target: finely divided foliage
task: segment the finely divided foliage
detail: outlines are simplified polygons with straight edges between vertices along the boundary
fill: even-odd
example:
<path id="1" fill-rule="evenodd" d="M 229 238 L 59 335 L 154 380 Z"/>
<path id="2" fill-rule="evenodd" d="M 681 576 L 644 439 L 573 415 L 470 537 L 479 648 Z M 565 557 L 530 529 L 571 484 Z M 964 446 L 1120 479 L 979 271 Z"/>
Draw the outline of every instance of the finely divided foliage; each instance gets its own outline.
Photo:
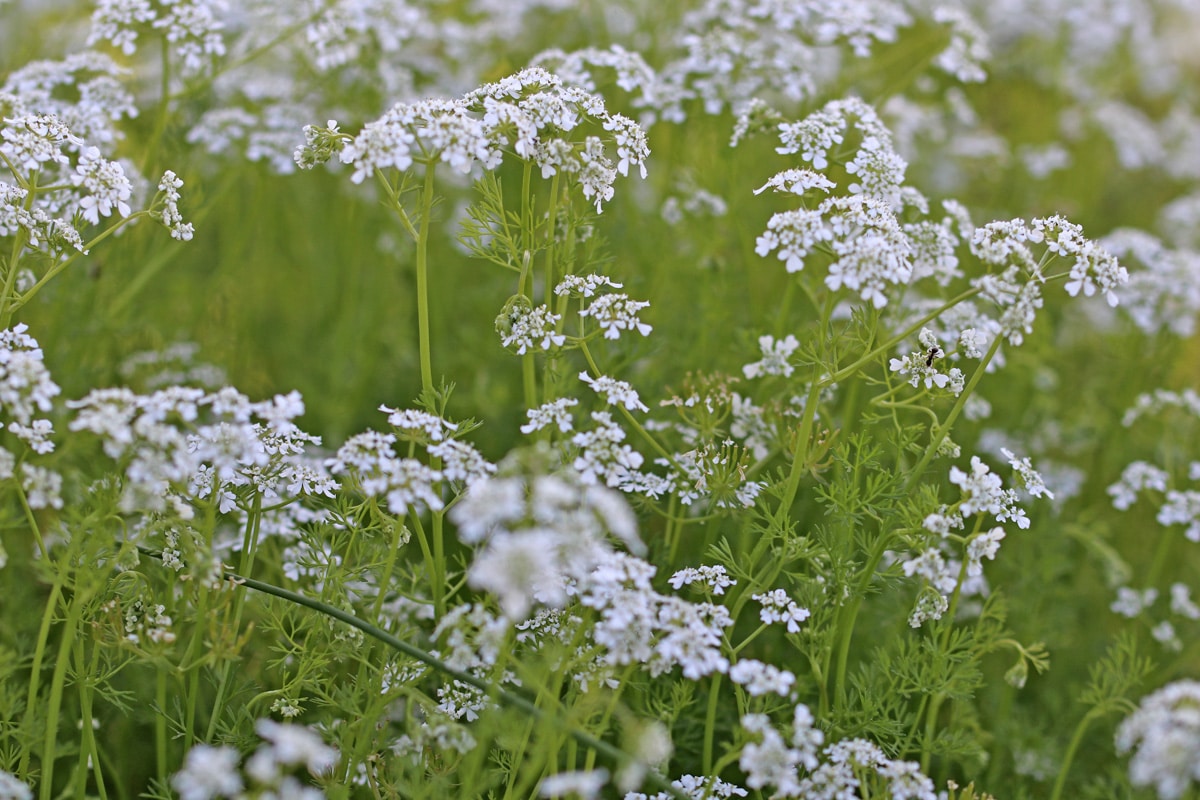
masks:
<path id="1" fill-rule="evenodd" d="M 988 797 L 1188 797 L 1200 790 L 1200 604 L 1200 401 L 1195 340 L 1200 303 L 1200 80 L 1188 42 L 1200 29 L 1198 9 L 1171 0 L 1112 0 L 1099 12 L 1041 0 L 690 0 L 683 2 L 265 0 L 8 0 L 0 8 L 0 416 L 0 798 L 694 798 L 973 800 Z"/>

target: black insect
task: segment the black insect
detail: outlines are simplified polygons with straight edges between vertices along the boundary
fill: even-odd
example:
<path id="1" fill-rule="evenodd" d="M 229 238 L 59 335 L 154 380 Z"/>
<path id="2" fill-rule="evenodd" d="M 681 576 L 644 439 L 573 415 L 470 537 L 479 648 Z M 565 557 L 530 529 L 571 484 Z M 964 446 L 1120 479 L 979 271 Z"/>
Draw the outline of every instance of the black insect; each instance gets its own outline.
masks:
<path id="1" fill-rule="evenodd" d="M 934 345 L 929 348 L 925 362 L 925 367 L 932 367 L 933 361 L 942 356 L 942 350 L 938 345 Z"/>

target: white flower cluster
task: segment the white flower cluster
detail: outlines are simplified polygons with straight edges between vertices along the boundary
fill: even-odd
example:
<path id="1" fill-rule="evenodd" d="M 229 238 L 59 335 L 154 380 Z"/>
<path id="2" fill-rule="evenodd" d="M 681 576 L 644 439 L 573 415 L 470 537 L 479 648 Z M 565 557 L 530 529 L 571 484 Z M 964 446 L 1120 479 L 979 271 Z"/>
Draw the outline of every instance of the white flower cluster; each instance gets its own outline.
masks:
<path id="1" fill-rule="evenodd" d="M 307 495 L 331 496 L 339 486 L 319 461 L 306 455 L 308 445 L 320 445 L 320 439 L 303 432 L 291 421 L 305 412 L 299 393 L 277 396 L 271 400 L 254 403 L 231 387 L 212 392 L 186 387 L 171 387 L 143 396 L 123 388 L 95 390 L 79 400 L 66 403 L 77 412 L 68 427 L 74 431 L 90 431 L 101 438 L 106 455 L 123 461 L 125 478 L 120 506 L 125 513 L 172 511 L 184 519 L 193 518 L 195 506 L 214 502 L 222 513 L 232 512 L 257 493 L 265 504 Z"/>
<path id="2" fill-rule="evenodd" d="M 729 800 L 734 797 L 747 797 L 749 792 L 745 789 L 712 776 L 684 775 L 671 782 L 672 787 L 684 796 L 693 800 Z M 672 796 L 665 792 L 649 795 L 637 792 L 625 793 L 623 800 L 672 800 Z"/>
<path id="3" fill-rule="evenodd" d="M 1191 337 L 1195 332 L 1197 319 L 1200 315 L 1200 254 L 1194 250 L 1172 249 L 1150 234 L 1135 229 L 1118 229 L 1101 239 L 1101 245 L 1120 260 L 1138 264 L 1142 267 L 1130 273 L 1129 281 L 1122 291 L 1124 309 L 1136 325 L 1147 334 L 1152 335 L 1165 330 L 1181 337 Z"/>
<path id="4" fill-rule="evenodd" d="M 1195 417 L 1200 418 L 1200 393 L 1191 388 L 1186 388 L 1178 392 L 1165 389 L 1158 389 L 1151 393 L 1145 393 L 1138 396 L 1135 401 L 1134 406 L 1127 410 L 1122 418 L 1122 426 L 1129 427 L 1142 416 L 1159 413 L 1166 409 L 1177 408 Z"/>
<path id="5" fill-rule="evenodd" d="M 599 293 L 603 288 L 622 288 L 622 284 L 616 283 L 607 277 L 599 274 L 578 275 L 568 274 L 555 286 L 554 293 L 560 297 L 573 297 L 581 300 L 580 317 L 593 319 L 604 332 L 604 337 L 608 339 L 618 339 L 622 331 L 636 331 L 646 337 L 652 330 L 652 326 L 641 321 L 638 313 L 649 307 L 649 303 L 630 299 L 627 294 L 616 292 Z M 585 307 L 581 301 L 595 297 Z"/>
<path id="6" fill-rule="evenodd" d="M 554 314 L 545 303 L 534 308 L 527 302 L 514 302 L 510 301 L 496 320 L 496 330 L 501 336 L 501 344 L 507 348 L 514 348 L 517 355 L 523 355 L 532 350 L 537 349 L 548 351 L 555 347 L 561 347 L 566 341 L 566 336 L 558 332 L 558 324 L 562 319 L 561 315 Z"/>
<path id="7" fill-rule="evenodd" d="M 674 589 L 678 590 L 684 585 L 690 585 L 694 583 L 702 584 L 706 590 L 714 595 L 721 595 L 725 593 L 725 588 L 738 584 L 736 580 L 729 576 L 726 568 L 721 565 L 700 565 L 702 566 L 685 568 L 674 573 L 668 582 Z"/>
<path id="8" fill-rule="evenodd" d="M 305 785 L 290 772 L 301 767 L 314 777 L 327 773 L 338 763 L 339 753 L 324 743 L 319 735 L 306 727 L 278 723 L 268 719 L 258 719 L 254 729 L 263 741 L 243 764 L 237 750 L 228 746 L 195 745 L 187 754 L 182 768 L 171 777 L 171 785 L 183 800 L 249 800 L 256 797 L 285 797 L 297 800 L 320 800 L 326 796 L 320 789 Z"/>
<path id="9" fill-rule="evenodd" d="M 759 337 L 758 343 L 763 355 L 762 360 L 742 366 L 743 372 L 747 379 L 753 379 L 761 375 L 774 375 L 789 377 L 795 369 L 788 360 L 799 347 L 799 342 L 794 335 L 790 334 L 783 339 L 777 341 L 773 336 L 767 335 Z"/>
<path id="10" fill-rule="evenodd" d="M 579 404 L 576 398 L 564 397 L 546 403 L 534 409 L 527 409 L 526 414 L 529 422 L 519 428 L 522 433 L 528 435 L 552 426 L 556 427 L 562 433 L 570 432 L 573 428 L 573 420 L 569 409 Z"/>
<path id="11" fill-rule="evenodd" d="M 827 198 L 814 209 L 803 209 L 778 213 L 769 218 L 767 230 L 756 239 L 756 253 L 764 257 L 775 251 L 779 260 L 784 261 L 788 272 L 803 270 L 805 257 L 819 245 L 832 250 L 835 259 L 829 266 L 825 284 L 834 292 L 844 287 L 853 290 L 876 308 L 882 308 L 888 301 L 884 291 L 888 285 L 906 285 L 912 277 L 912 245 L 891 208 L 884 202 L 872 196 L 860 194 Z"/>
<path id="12" fill-rule="evenodd" d="M 676 38 L 684 53 L 661 69 L 659 80 L 653 83 L 653 98 L 659 102 L 662 117 L 681 122 L 684 115 L 681 100 L 699 99 L 707 113 L 715 114 L 732 105 L 737 113 L 749 98 L 778 94 L 794 103 L 812 100 L 828 77 L 822 67 L 832 48 L 844 48 L 847 56 L 868 57 L 875 42 L 895 42 L 901 29 L 914 21 L 907 3 L 873 0 L 857 0 L 800 4 L 761 0 L 708 0 L 685 16 L 684 27 Z"/>
<path id="13" fill-rule="evenodd" d="M 820 750 L 825 735 L 813 726 L 813 716 L 805 705 L 795 707 L 790 745 L 763 714 L 747 714 L 742 717 L 741 726 L 752 738 L 742 749 L 739 765 L 747 776 L 746 785 L 752 789 L 773 788 L 772 795 L 782 797 L 827 798 L 858 797 L 865 781 L 877 781 L 882 784 L 880 794 L 899 800 L 938 800 L 933 781 L 921 772 L 918 763 L 889 759 L 877 745 L 862 739 L 852 739 L 836 742 Z M 807 774 L 801 779 L 801 768 Z"/>
<path id="14" fill-rule="evenodd" d="M 105 158 L 100 149 L 80 135 L 80 131 L 91 135 L 91 141 L 111 145 L 119 136 L 112 123 L 135 112 L 127 95 L 115 94 L 117 68 L 104 58 L 80 56 L 66 62 L 40 62 L 10 77 L 1 93 L 0 108 L 9 109 L 0 124 L 0 150 L 14 182 L 0 181 L 0 236 L 12 236 L 21 230 L 25 233 L 24 247 L 55 260 L 86 250 L 76 220 L 97 226 L 103 218 L 131 216 L 133 203 L 144 183 L 133 167 Z M 190 226 L 184 226 L 177 207 L 179 182 L 174 184 L 165 199 L 173 218 L 158 214 L 176 238 L 190 238 Z M 97 96 L 86 95 L 76 103 L 69 104 L 57 98 L 96 90 Z M 87 76 L 91 68 L 104 71 L 105 82 Z M 32 186 L 27 180 L 30 172 L 38 172 L 38 179 Z M 7 86 L 19 94 L 6 94 Z"/>
<path id="15" fill-rule="evenodd" d="M 52 399 L 60 393 L 60 388 L 52 379 L 44 364 L 44 354 L 38 342 L 27 333 L 28 327 L 23 322 L 0 332 L 0 412 L 14 420 L 7 428 L 26 442 L 37 453 L 47 453 L 53 450 L 53 444 L 47 437 L 52 432 L 49 420 L 35 418 L 40 414 L 49 413 L 53 406 Z"/>
<path id="16" fill-rule="evenodd" d="M 105 40 L 129 56 L 136 52 L 140 35 L 158 30 L 172 46 L 174 55 L 181 60 L 185 73 L 197 74 L 214 58 L 225 55 L 226 49 L 222 31 L 225 26 L 220 16 L 227 10 L 223 0 L 98 0 L 92 16 L 92 29 L 87 40 L 88 47 Z"/>
<path id="17" fill-rule="evenodd" d="M 776 589 L 769 592 L 752 595 L 752 599 L 761 604 L 760 619 L 765 624 L 784 624 L 788 633 L 799 633 L 801 625 L 811 614 L 809 610 L 798 605 L 795 601 L 791 599 L 783 589 Z"/>
<path id="18" fill-rule="evenodd" d="M 8 108 L 12 117 L 20 117 L 35 113 L 52 115 L 69 128 L 74 135 L 85 141 L 107 146 L 115 143 L 123 134 L 114 126 L 121 120 L 137 116 L 138 112 L 133 95 L 121 84 L 120 79 L 129 72 L 108 56 L 97 52 L 87 51 L 71 55 L 60 61 L 43 60 L 33 61 L 9 74 L 0 89 L 2 104 Z"/>
<path id="19" fill-rule="evenodd" d="M 958 506 L 959 513 L 966 518 L 978 513 L 990 514 L 1000 521 L 1014 521 L 1021 529 L 1027 529 L 1030 524 L 1024 510 L 1018 504 L 1019 498 L 1015 490 L 1003 488 L 1001 479 L 977 456 L 973 456 L 971 462 L 971 471 L 967 473 L 955 467 L 951 467 L 949 478 L 951 483 L 960 487 L 963 494 Z"/>
<path id="20" fill-rule="evenodd" d="M 580 312 L 580 316 L 592 318 L 604 332 L 604 339 L 618 339 L 623 331 L 635 331 L 644 336 L 648 336 L 653 327 L 641 321 L 637 314 L 650 306 L 649 302 L 635 301 L 622 293 L 607 293 L 599 296 Z"/>
<path id="21" fill-rule="evenodd" d="M 771 693 L 784 697 L 789 696 L 795 683 L 795 677 L 791 672 L 754 659 L 742 659 L 729 668 L 729 677 L 733 683 L 743 686 L 750 696 L 761 696 Z"/>
<path id="22" fill-rule="evenodd" d="M 611 553 L 588 576 L 578 589 L 581 604 L 596 610 L 601 617 L 592 631 L 593 640 L 604 649 L 601 662 L 613 666 L 642 664 L 653 678 L 679 666 L 685 678 L 693 681 L 714 673 L 725 673 L 730 666 L 721 649 L 726 630 L 734 624 L 726 607 L 707 603 L 691 604 L 677 597 L 658 594 L 650 584 L 656 568 L 642 560 L 623 553 Z"/>
<path id="23" fill-rule="evenodd" d="M 33 793 L 29 786 L 15 777 L 14 775 L 4 770 L 0 770 L 0 797 L 4 800 L 33 800 Z"/>
<path id="24" fill-rule="evenodd" d="M 351 180 L 358 184 L 382 169 L 408 170 L 415 162 L 443 162 L 463 175 L 477 168 L 496 169 L 508 151 L 525 160 L 533 160 L 544 178 L 563 173 L 578 183 L 585 198 L 593 202 L 599 212 L 614 193 L 613 184 L 618 174 L 625 176 L 633 166 L 644 179 L 649 151 L 642 128 L 621 114 L 609 114 L 602 99 L 579 88 L 566 86 L 561 79 L 539 67 L 531 67 L 497 82 L 487 84 L 455 100 L 438 99 L 396 104 L 378 120 L 368 123 L 355 137 L 322 136 L 319 129 L 306 132 L 306 143 L 295 152 L 296 164 L 308 169 L 332 155 L 332 148 L 315 149 L 316 142 L 340 142 L 340 160 L 355 167 Z M 579 142 L 568 137 L 588 121 L 604 135 L 587 135 Z M 616 163 L 609 158 L 606 146 L 615 150 Z"/>
<path id="25" fill-rule="evenodd" d="M 628 382 L 618 380 L 605 376 L 593 378 L 586 371 L 579 373 L 579 379 L 588 385 L 602 397 L 607 405 L 613 405 L 624 406 L 627 410 L 647 412 L 649 408 L 641 401 L 637 392 Z"/>
<path id="26" fill-rule="evenodd" d="M 1130 781 L 1136 786 L 1153 786 L 1161 800 L 1175 800 L 1183 796 L 1200 778 L 1200 682 L 1184 680 L 1167 685 L 1142 700 L 1137 710 L 1123 721 L 1117 731 L 1115 741 L 1117 751 L 1122 754 L 1134 751 L 1129 767 Z"/>
<path id="27" fill-rule="evenodd" d="M 605 536 L 611 534 L 633 550 L 641 550 L 636 519 L 622 497 L 609 488 L 585 482 L 582 476 L 571 470 L 543 475 L 550 454 L 538 450 L 511 456 L 501 466 L 497 475 L 472 483 L 463 498 L 449 513 L 463 543 L 482 546 L 466 573 L 471 586 L 493 593 L 508 619 L 524 620 L 536 603 L 559 607 L 566 603 L 570 584 L 584 579 L 609 549 Z"/>
<path id="28" fill-rule="evenodd" d="M 576 433 L 570 441 L 579 449 L 573 463 L 574 468 L 586 483 L 601 483 L 613 488 L 623 488 L 632 483 L 636 484 L 639 477 L 638 471 L 644 462 L 644 457 L 625 442 L 626 433 L 612 418 L 608 412 L 592 412 L 591 417 L 596 424 L 593 429 Z"/>
<path id="29" fill-rule="evenodd" d="M 375 49 L 390 56 L 397 54 L 404 46 L 422 37 L 439 37 L 439 32 L 432 28 L 428 10 L 415 3 L 378 0 L 335 0 L 319 4 L 320 13 L 310 20 L 304 30 L 304 39 L 312 49 L 309 55 L 314 66 L 321 72 L 327 72 L 361 60 L 364 53 Z"/>
<path id="30" fill-rule="evenodd" d="M 158 185 L 159 194 L 156 200 L 156 206 L 161 201 L 161 208 L 158 213 L 158 219 L 170 231 L 172 238 L 181 241 L 190 241 L 194 234 L 194 228 L 192 223 L 185 223 L 178 207 L 181 196 L 178 190 L 183 186 L 183 181 L 172 171 L 168 170 L 164 173 Z"/>
<path id="31" fill-rule="evenodd" d="M 459 427 L 436 415 L 424 411 L 381 406 L 379 410 L 387 414 L 392 434 L 369 430 L 349 438 L 326 463 L 332 474 L 350 477 L 366 496 L 385 498 L 389 512 L 403 517 L 412 509 L 441 510 L 444 506 L 441 487 L 448 482 L 463 488 L 492 474 L 497 470 L 473 446 L 450 437 Z M 421 444 L 430 456 L 441 460 L 441 468 L 435 469 L 413 457 L 397 457 L 394 446 L 398 440 Z"/>
<path id="32" fill-rule="evenodd" d="M 754 505 L 758 496 L 766 486 L 765 482 L 752 480 L 748 477 L 749 451 L 729 439 L 719 442 L 708 442 L 695 449 L 674 455 L 673 462 L 658 458 L 655 463 L 671 467 L 672 472 L 662 489 L 675 491 L 680 502 L 687 506 L 703 503 L 718 508 L 749 508 Z"/>
<path id="33" fill-rule="evenodd" d="M 1086 297 L 1101 292 L 1110 306 L 1116 306 L 1119 301 L 1114 290 L 1128 283 L 1129 273 L 1102 244 L 1085 238 L 1081 227 L 1060 216 L 1033 219 L 1028 224 L 1019 219 L 992 222 L 976 230 L 971 241 L 971 252 L 986 263 L 998 266 L 1017 266 L 1036 281 L 1044 282 L 1042 259 L 1034 256 L 1029 244 L 1043 244 L 1046 251 L 1056 257 L 1068 259 L 1072 262 L 1065 287 L 1069 295 L 1075 296 L 1082 292 Z M 1021 293 L 1006 289 L 1004 293 L 1020 297 Z M 1006 305 L 998 296 L 992 296 L 993 301 Z M 1015 277 L 1006 274 L 1006 280 L 1012 281 Z"/>
<path id="34" fill-rule="evenodd" d="M 957 263 L 953 253 L 953 236 L 946 224 L 902 225 L 896 215 L 908 197 L 927 212 L 927 203 L 913 190 L 903 187 L 906 164 L 894 149 L 891 133 L 870 106 L 857 98 L 832 101 L 799 122 L 779 124 L 780 154 L 798 154 L 816 170 L 827 169 L 830 149 L 843 144 L 850 128 L 859 140 L 845 169 L 858 180 L 848 187 L 849 195 L 827 197 L 814 208 L 805 208 L 774 214 L 756 241 L 756 254 L 765 257 L 774 251 L 790 273 L 803 270 L 805 258 L 817 248 L 833 252 L 825 283 L 832 290 L 851 289 L 879 309 L 888 303 L 884 290 L 889 285 L 906 285 L 913 279 L 918 257 L 921 274 L 952 275 Z M 757 191 L 769 188 L 803 195 L 813 188 L 828 192 L 836 184 L 818 173 L 803 169 L 790 169 L 775 176 Z"/>
<path id="35" fill-rule="evenodd" d="M 1119 480 L 1108 487 L 1106 491 L 1113 499 L 1113 506 L 1119 510 L 1127 510 L 1137 500 L 1137 493 L 1149 489 L 1164 493 L 1167 491 L 1170 476 L 1165 470 L 1143 461 L 1135 461 L 1125 467 Z"/>
<path id="36" fill-rule="evenodd" d="M 1002 455 L 1008 460 L 1010 465 L 1021 480 L 1024 488 L 1032 497 L 1040 497 L 1044 496 L 1051 500 L 1055 495 L 1046 487 L 1043 477 L 1034 469 L 1030 458 L 1017 458 L 1012 451 L 1006 448 L 1001 448 Z"/>
<path id="37" fill-rule="evenodd" d="M 956 397 L 965 389 L 965 376 L 961 369 L 953 367 L 943 374 L 935 364 L 943 357 L 944 353 L 934 333 L 929 328 L 923 328 L 918 335 L 918 339 L 923 349 L 911 352 L 902 359 L 893 358 L 889 359 L 889 369 L 903 376 L 908 376 L 908 383 L 915 388 L 923 382 L 926 389 L 936 388 L 949 390 Z"/>

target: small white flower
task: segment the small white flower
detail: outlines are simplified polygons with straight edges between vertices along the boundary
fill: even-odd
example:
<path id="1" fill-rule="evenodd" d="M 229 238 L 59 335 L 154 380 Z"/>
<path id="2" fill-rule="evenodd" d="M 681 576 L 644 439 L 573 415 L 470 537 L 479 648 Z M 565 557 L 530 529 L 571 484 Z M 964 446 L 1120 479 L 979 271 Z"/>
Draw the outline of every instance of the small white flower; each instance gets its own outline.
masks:
<path id="1" fill-rule="evenodd" d="M 794 373 L 794 367 L 787 361 L 799 347 L 799 343 L 794 335 L 789 334 L 785 339 L 777 341 L 773 336 L 767 335 L 759 337 L 758 341 L 763 357 L 761 361 L 743 366 L 743 371 L 747 379 L 753 379 L 761 375 L 776 375 L 787 377 Z"/>

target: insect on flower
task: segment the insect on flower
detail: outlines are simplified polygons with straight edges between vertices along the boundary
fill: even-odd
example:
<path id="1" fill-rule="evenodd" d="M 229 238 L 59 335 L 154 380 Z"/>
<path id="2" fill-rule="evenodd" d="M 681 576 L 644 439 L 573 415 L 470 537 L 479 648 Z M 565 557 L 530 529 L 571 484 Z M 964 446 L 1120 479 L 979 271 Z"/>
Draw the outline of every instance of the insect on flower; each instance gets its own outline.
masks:
<path id="1" fill-rule="evenodd" d="M 932 367 L 934 360 L 941 357 L 943 353 L 941 349 L 938 345 L 933 345 L 928 350 L 925 362 L 925 367 Z"/>

